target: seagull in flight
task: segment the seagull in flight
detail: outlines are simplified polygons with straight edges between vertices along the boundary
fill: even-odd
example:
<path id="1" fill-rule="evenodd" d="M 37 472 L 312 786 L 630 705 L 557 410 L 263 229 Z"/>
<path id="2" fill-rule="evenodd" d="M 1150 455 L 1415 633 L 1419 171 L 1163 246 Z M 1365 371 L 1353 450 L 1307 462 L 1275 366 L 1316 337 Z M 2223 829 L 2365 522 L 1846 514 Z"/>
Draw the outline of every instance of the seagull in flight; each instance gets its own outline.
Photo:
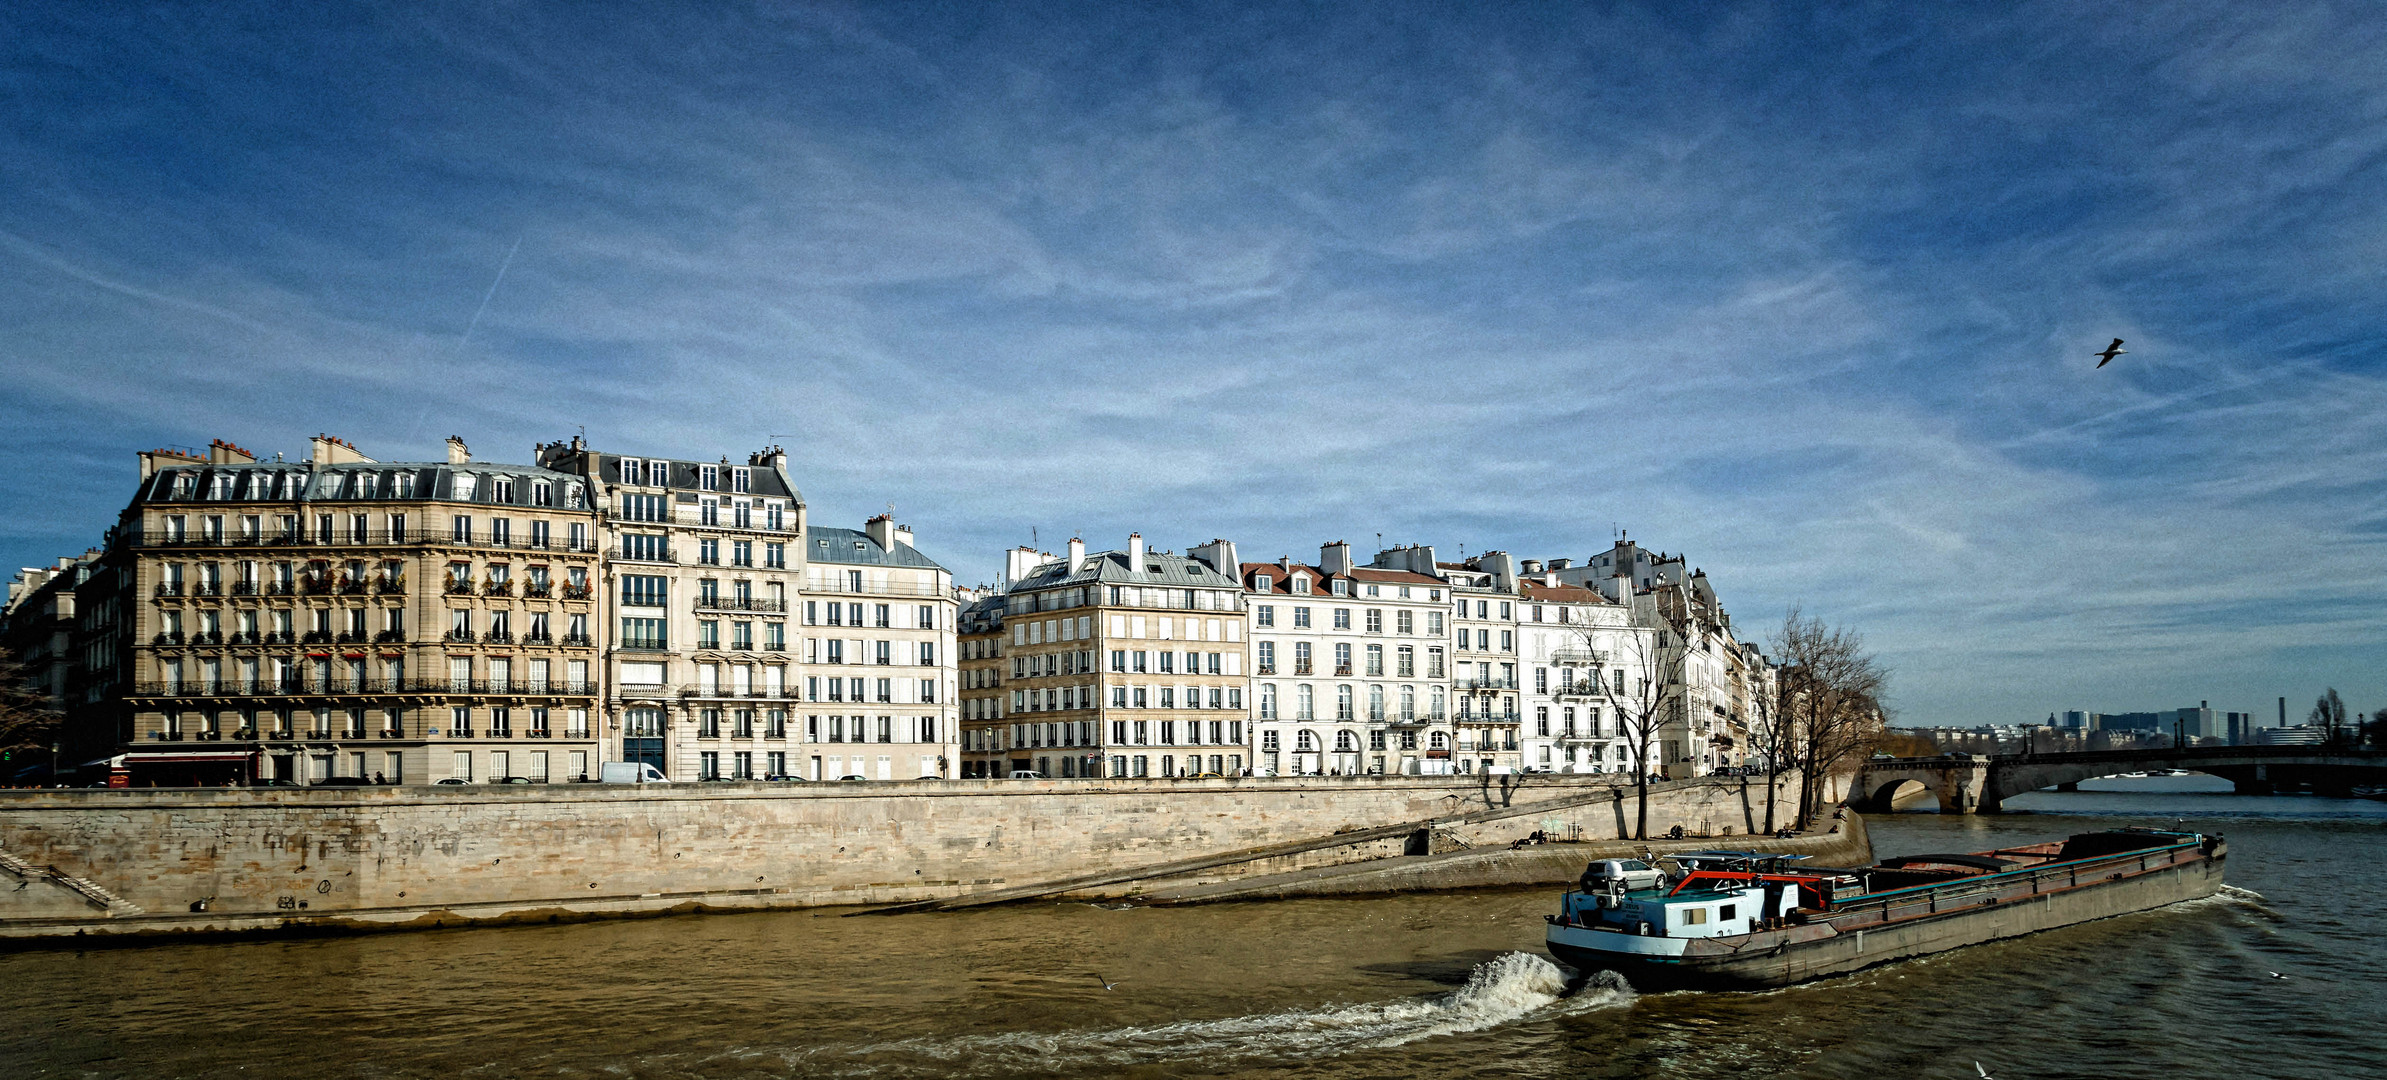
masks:
<path id="1" fill-rule="evenodd" d="M 2270 977 L 2277 980 L 2287 980 L 2290 976 L 2274 971 L 2267 971 L 2266 974 Z"/>
<path id="2" fill-rule="evenodd" d="M 1980 1080 L 1994 1080 L 1983 1066 L 1976 1060 L 1975 1064 Z"/>
<path id="3" fill-rule="evenodd" d="M 1114 990 L 1118 983 L 1125 980 L 1107 980 L 1097 973 L 1092 976 L 1100 983 L 1105 991 L 1110 991 Z"/>
<path id="4" fill-rule="evenodd" d="M 2129 351 L 2122 349 L 2123 339 L 2115 338 L 2105 351 L 2095 354 L 2101 358 L 2097 368 L 2101 368 L 2117 356 L 2125 354 Z"/>

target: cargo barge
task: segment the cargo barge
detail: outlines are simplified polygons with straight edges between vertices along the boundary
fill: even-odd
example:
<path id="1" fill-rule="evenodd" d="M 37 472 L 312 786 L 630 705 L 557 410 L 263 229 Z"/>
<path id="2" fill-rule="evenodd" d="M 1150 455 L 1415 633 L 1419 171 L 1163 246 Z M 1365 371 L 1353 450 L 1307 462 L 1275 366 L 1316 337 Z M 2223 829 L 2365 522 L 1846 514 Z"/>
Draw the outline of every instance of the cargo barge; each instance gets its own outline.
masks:
<path id="1" fill-rule="evenodd" d="M 1711 852 L 1672 857 L 1680 871 L 1655 882 L 1614 859 L 1593 863 L 1547 924 L 1546 943 L 1553 956 L 1586 974 L 1610 969 L 1642 989 L 1763 989 L 2209 896 L 2221 887 L 2227 848 L 2221 836 L 2137 828 L 2075 835 L 2063 841 L 1960 854 L 1906 856 L 1852 869 L 1802 867 L 1796 858 L 1737 852 Z"/>

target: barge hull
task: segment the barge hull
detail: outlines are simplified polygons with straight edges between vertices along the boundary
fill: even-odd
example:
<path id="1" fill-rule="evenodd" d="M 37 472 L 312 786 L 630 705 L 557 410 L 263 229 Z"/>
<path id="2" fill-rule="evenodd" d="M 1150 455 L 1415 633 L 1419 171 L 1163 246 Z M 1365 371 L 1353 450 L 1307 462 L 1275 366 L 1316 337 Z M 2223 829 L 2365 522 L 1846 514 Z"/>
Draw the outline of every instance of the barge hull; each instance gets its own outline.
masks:
<path id="1" fill-rule="evenodd" d="M 1585 973 L 1613 970 L 1639 989 L 1770 989 L 1859 970 L 1881 964 L 2157 908 L 2214 895 L 2223 883 L 2225 855 L 2219 852 L 2116 879 L 2032 895 L 1976 900 L 1966 906 L 1888 923 L 1842 929 L 1811 925 L 1765 935 L 1769 940 L 1751 941 L 1736 951 L 1700 954 L 1707 941 L 1696 941 L 1679 959 L 1639 958 L 1573 946 L 1554 933 L 1547 944 L 1554 956 Z M 1567 937 L 1610 932 L 1580 931 Z"/>

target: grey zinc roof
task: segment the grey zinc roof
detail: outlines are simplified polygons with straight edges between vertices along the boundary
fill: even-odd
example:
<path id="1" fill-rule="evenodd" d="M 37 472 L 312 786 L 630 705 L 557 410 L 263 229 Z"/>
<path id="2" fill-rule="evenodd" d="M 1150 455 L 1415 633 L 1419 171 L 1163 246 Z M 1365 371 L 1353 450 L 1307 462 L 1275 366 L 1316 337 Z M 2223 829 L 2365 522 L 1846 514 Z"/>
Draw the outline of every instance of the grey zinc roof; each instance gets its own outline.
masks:
<path id="1" fill-rule="evenodd" d="M 597 471 L 600 482 L 611 484 L 621 482 L 620 462 L 625 459 L 637 460 L 649 463 L 666 462 L 669 466 L 669 487 L 675 491 L 694 492 L 699 490 L 698 466 L 710 463 L 723 470 L 722 488 L 714 494 L 730 495 L 726 473 L 728 469 L 740 467 L 750 468 L 750 491 L 733 494 L 772 497 L 796 498 L 797 494 L 783 483 L 778 470 L 767 465 L 747 466 L 738 462 L 695 462 L 630 454 L 595 454 L 598 460 Z"/>
<path id="2" fill-rule="evenodd" d="M 517 480 L 507 505 L 533 507 L 531 482 L 583 483 L 580 477 L 535 466 L 489 463 L 350 462 L 340 464 L 259 462 L 255 463 L 191 465 L 161 469 L 145 482 L 136 501 L 147 503 L 200 503 L 358 500 L 387 501 L 454 501 L 457 477 L 469 475 L 476 479 L 468 502 L 496 505 L 491 477 Z M 415 492 L 403 500 L 394 495 L 396 475 L 412 475 Z M 234 477 L 229 498 L 219 499 L 214 496 L 219 474 Z M 376 487 L 371 497 L 359 493 L 359 476 L 374 476 Z M 195 477 L 189 495 L 174 493 L 179 477 Z M 298 476 L 296 491 L 286 496 L 281 476 Z M 554 494 L 553 509 L 569 509 L 560 487 Z M 579 509 L 587 510 L 591 504 L 584 498 Z"/>
<path id="3" fill-rule="evenodd" d="M 807 526 L 805 530 L 806 562 L 859 565 L 922 568 L 945 570 L 942 566 L 908 545 L 898 545 L 892 550 L 881 546 L 864 532 L 834 527 Z"/>
<path id="4" fill-rule="evenodd" d="M 1145 552 L 1142 567 L 1131 567 L 1124 551 L 1089 553 L 1079 566 L 1072 568 L 1065 559 L 1044 564 L 1014 585 L 1013 591 L 1037 590 L 1086 584 L 1104 584 L 1241 589 L 1239 582 L 1188 556 Z"/>
<path id="5" fill-rule="evenodd" d="M 1005 596 L 1000 593 L 981 597 L 962 608 L 958 623 L 959 632 L 970 633 L 1001 629 L 1006 608 Z"/>

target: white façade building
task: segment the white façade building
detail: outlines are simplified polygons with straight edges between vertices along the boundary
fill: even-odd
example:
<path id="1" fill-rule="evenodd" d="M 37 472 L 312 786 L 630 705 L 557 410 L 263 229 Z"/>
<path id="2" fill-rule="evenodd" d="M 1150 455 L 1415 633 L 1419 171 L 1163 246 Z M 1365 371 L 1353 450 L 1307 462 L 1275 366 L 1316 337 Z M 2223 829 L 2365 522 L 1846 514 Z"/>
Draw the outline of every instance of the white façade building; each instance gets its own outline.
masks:
<path id="1" fill-rule="evenodd" d="M 959 607 L 948 569 L 915 548 L 913 531 L 880 514 L 859 530 L 811 525 L 805 527 L 801 616 L 803 660 L 801 762 L 790 762 L 799 775 L 822 781 L 857 776 L 876 781 L 960 777 L 961 755 L 956 634 Z"/>
<path id="2" fill-rule="evenodd" d="M 1519 746 L 1527 771 L 1632 773 L 1634 759 L 1623 729 L 1619 689 L 1647 675 L 1648 630 L 1633 625 L 1630 609 L 1591 589 L 1561 583 L 1537 563 L 1527 559 L 1519 584 L 1519 637 L 1523 684 L 1520 691 L 1525 714 Z"/>
<path id="3" fill-rule="evenodd" d="M 1430 774 L 1448 771 L 1452 735 L 1447 704 L 1450 636 L 1446 582 L 1406 569 L 1353 565 L 1347 543 L 1324 544 L 1318 563 L 1243 563 L 1240 568 L 1252 621 L 1255 759 L 1259 773 L 1293 775 Z"/>

